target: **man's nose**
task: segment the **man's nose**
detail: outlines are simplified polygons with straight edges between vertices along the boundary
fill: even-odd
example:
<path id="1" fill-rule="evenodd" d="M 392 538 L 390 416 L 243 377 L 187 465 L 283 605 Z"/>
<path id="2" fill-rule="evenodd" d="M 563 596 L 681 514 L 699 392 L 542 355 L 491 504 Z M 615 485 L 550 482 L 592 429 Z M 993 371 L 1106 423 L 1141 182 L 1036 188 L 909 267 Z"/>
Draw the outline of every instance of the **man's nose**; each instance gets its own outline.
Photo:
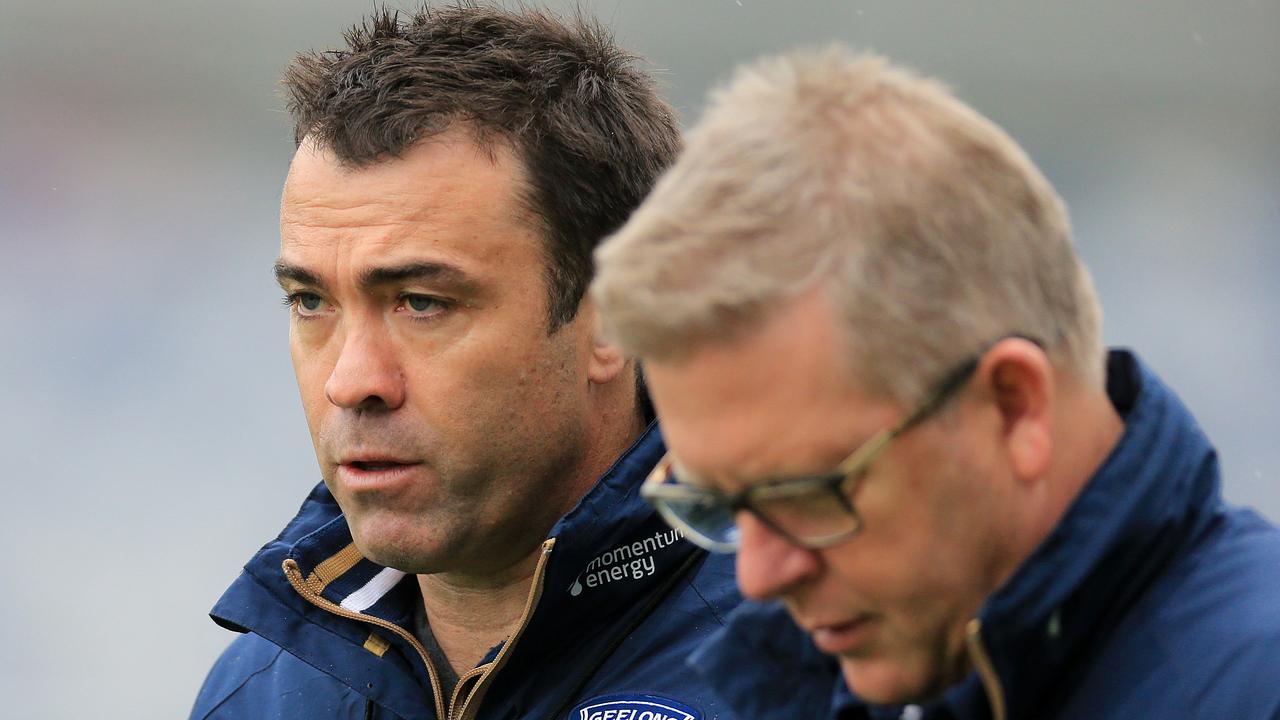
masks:
<path id="1" fill-rule="evenodd" d="M 331 403 L 342 408 L 367 410 L 396 409 L 404 403 L 406 395 L 405 379 L 397 355 L 393 340 L 384 329 L 377 327 L 377 323 L 361 323 L 348 328 L 339 356 L 325 386 L 326 395 Z"/>
<path id="2" fill-rule="evenodd" d="M 820 571 L 822 561 L 816 552 L 795 545 L 771 529 L 750 512 L 741 511 L 735 520 L 739 531 L 739 544 L 736 563 L 737 582 L 744 596 L 758 600 L 769 599 L 783 595 L 798 585 L 816 578 Z"/>

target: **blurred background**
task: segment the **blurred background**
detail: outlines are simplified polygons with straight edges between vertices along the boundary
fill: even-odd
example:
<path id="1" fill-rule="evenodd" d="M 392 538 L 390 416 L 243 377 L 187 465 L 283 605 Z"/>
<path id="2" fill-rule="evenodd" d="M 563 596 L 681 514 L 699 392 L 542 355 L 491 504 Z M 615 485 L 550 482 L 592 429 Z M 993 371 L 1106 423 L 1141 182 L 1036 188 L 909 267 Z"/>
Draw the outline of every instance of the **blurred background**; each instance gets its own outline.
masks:
<path id="1" fill-rule="evenodd" d="M 231 638 L 204 615 L 245 559 L 282 527 L 318 476 L 286 353 L 286 313 L 269 271 L 277 246 L 276 202 L 293 146 L 276 79 L 295 50 L 336 46 L 342 30 L 371 8 L 370 0 L 185 2 L 172 0 L 0 0 L 0 400 L 0 450 L 6 506 L 0 540 L 11 567 L 0 576 L 0 714 L 10 718 L 184 718 L 210 663 Z M 737 64 L 761 53 L 838 40 L 879 51 L 945 81 L 1023 144 L 1071 206 L 1081 254 L 1093 269 L 1104 304 L 1108 342 L 1135 347 L 1180 392 L 1222 451 L 1228 497 L 1280 519 L 1280 322 L 1280 0 L 1060 0 L 812 0 L 613 0 L 585 3 L 630 47 L 647 56 L 688 124 L 698 118 L 705 94 Z"/>

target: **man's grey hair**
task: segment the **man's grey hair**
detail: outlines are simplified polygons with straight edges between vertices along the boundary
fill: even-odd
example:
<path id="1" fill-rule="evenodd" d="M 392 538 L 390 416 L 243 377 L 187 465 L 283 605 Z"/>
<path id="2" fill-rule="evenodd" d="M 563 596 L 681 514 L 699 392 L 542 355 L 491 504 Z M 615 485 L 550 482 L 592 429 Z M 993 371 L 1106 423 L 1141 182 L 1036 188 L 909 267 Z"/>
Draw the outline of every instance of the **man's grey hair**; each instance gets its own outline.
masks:
<path id="1" fill-rule="evenodd" d="M 951 365 L 1011 333 L 1040 340 L 1057 366 L 1089 383 L 1102 383 L 1100 310 L 1090 277 L 1073 249 L 1066 208 L 1051 186 L 1012 139 L 937 83 L 888 64 L 884 59 L 834 47 L 766 59 L 739 70 L 731 83 L 714 94 L 704 117 L 689 135 L 686 150 L 628 222 L 596 251 L 597 277 L 592 292 L 610 336 L 630 353 L 657 360 L 677 360 L 707 343 L 729 341 L 760 325 L 774 308 L 817 286 L 826 291 L 843 315 L 851 366 L 868 391 L 904 402 L 916 401 Z"/>

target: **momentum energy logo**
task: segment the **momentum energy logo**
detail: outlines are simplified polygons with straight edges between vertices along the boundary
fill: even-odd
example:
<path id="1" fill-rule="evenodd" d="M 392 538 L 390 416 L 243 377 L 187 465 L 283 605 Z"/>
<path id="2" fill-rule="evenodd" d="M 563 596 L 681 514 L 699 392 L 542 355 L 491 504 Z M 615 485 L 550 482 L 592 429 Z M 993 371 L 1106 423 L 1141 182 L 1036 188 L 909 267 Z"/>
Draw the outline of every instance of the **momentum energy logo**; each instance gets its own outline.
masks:
<path id="1" fill-rule="evenodd" d="M 570 596 L 579 596 L 585 588 L 595 588 L 615 581 L 637 579 L 650 576 L 656 571 L 656 565 L 653 555 L 656 551 L 669 546 L 683 538 L 679 530 L 672 529 L 658 532 L 651 537 L 625 544 L 604 552 L 593 559 L 574 581 L 569 589 Z"/>

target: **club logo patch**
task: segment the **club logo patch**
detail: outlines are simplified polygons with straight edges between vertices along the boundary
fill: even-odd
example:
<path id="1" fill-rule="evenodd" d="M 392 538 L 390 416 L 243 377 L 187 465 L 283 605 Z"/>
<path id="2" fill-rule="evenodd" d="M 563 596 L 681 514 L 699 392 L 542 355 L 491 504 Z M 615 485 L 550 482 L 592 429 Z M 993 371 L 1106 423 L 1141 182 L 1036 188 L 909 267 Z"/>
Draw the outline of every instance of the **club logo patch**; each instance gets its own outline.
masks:
<path id="1" fill-rule="evenodd" d="M 698 710 L 673 700 L 659 696 L 635 693 L 626 693 L 592 698 L 574 709 L 569 716 L 569 720 L 702 720 L 703 716 Z"/>

